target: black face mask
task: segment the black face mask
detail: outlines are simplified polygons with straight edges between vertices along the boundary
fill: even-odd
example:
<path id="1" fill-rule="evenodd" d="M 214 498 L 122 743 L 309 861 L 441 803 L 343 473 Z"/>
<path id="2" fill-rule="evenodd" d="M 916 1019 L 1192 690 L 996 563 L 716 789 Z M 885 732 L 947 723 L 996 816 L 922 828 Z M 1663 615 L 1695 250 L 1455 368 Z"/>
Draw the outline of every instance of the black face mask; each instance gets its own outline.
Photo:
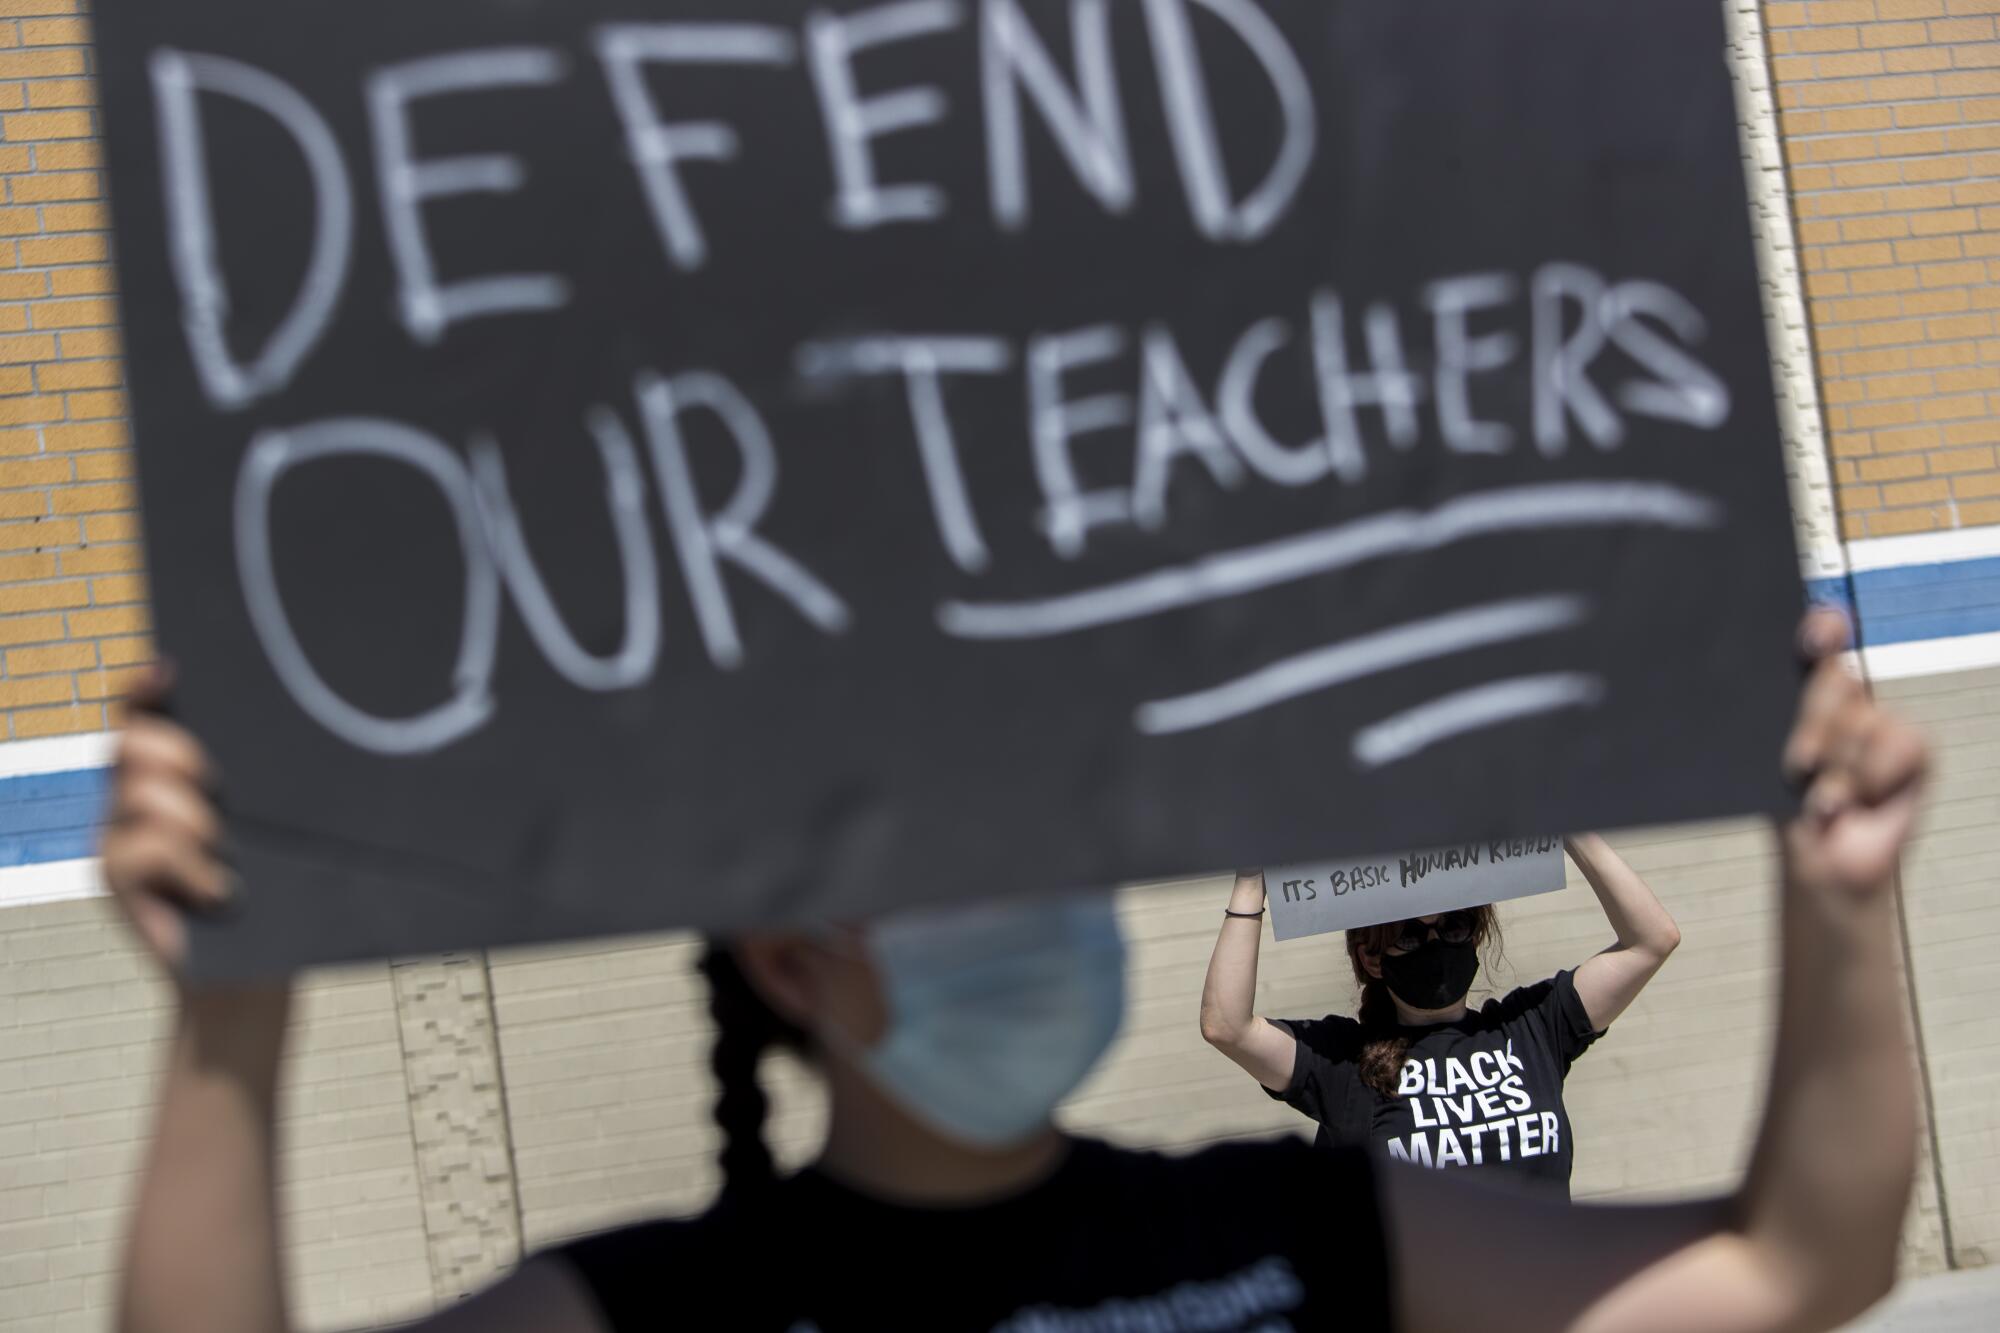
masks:
<path id="1" fill-rule="evenodd" d="M 1453 945 L 1434 938 L 1417 950 L 1403 955 L 1384 954 L 1381 960 L 1382 977 L 1392 994 L 1413 1009 L 1432 1011 L 1448 1007 L 1462 1000 L 1468 992 L 1479 966 L 1477 946 L 1470 941 Z"/>

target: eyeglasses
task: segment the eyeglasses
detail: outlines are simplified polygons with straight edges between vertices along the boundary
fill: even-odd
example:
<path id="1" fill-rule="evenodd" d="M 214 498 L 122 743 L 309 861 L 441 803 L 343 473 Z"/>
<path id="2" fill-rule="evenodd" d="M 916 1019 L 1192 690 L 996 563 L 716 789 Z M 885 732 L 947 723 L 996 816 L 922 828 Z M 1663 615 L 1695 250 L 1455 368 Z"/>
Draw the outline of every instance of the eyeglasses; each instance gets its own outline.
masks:
<path id="1" fill-rule="evenodd" d="M 1476 932 L 1476 918 L 1472 912 L 1454 911 L 1440 915 L 1433 923 L 1414 918 L 1401 922 L 1396 927 L 1397 932 L 1390 942 L 1389 947 L 1405 954 L 1422 948 L 1433 934 L 1446 945 L 1461 945 L 1471 940 Z"/>

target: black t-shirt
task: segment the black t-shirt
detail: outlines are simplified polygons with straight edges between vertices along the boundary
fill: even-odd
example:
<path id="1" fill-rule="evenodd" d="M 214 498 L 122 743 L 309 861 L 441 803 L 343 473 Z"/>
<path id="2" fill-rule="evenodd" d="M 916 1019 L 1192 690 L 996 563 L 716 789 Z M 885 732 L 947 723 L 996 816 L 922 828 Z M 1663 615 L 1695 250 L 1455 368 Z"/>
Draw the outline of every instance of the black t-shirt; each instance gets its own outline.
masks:
<path id="1" fill-rule="evenodd" d="M 583 1240 L 558 1252 L 583 1276 L 615 1332 L 675 1328 L 757 1333 L 877 1333 L 891 1329 L 993 1333 L 1277 1333 L 1297 1329 L 1387 1330 L 1392 1326 L 1386 1253 L 1372 1168 L 1364 1152 L 1317 1153 L 1297 1140 L 1223 1145 L 1184 1158 L 1129 1151 L 1076 1139 L 1055 1173 L 1024 1193 L 992 1204 L 956 1209 L 903 1206 L 870 1199 L 810 1169 L 692 1220 L 641 1225 Z"/>
<path id="2" fill-rule="evenodd" d="M 1572 1063 L 1597 1038 L 1568 970 L 1548 980 L 1491 1000 L 1457 1022 L 1397 1030 L 1411 1039 L 1394 1096 L 1385 1096 L 1360 1080 L 1361 1049 L 1376 1036 L 1348 1017 L 1285 1021 L 1297 1040 L 1296 1062 L 1289 1086 L 1283 1092 L 1267 1091 L 1319 1122 L 1318 1145 L 1367 1145 L 1393 1159 L 1430 1167 L 1473 1167 L 1499 1180 L 1527 1183 L 1567 1195 L 1572 1165 L 1570 1127 L 1561 1092 Z"/>

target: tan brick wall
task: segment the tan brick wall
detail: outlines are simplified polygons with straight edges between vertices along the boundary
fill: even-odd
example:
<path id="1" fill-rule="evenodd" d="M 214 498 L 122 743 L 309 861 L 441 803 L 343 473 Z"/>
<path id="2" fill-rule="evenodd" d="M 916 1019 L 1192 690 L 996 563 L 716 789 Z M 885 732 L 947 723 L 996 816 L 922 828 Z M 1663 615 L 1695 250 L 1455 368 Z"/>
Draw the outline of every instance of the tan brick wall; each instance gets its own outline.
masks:
<path id="1" fill-rule="evenodd" d="M 7 196 L 0 203 L 0 711 L 7 718 L 3 736 L 19 739 L 102 729 L 107 724 L 106 701 L 120 693 L 132 667 L 151 657 L 132 488 L 122 364 L 118 358 L 90 50 L 78 0 L 0 0 L 0 172 Z"/>
<path id="2" fill-rule="evenodd" d="M 1996 865 L 2000 865 L 2000 669 L 1886 684 L 1881 693 L 1929 728 L 1938 747 L 1938 777 L 1924 832 L 1904 868 L 1915 989 L 1930 1072 L 1939 1159 L 1945 1186 L 1955 1260 L 1962 1267 L 2000 1263 L 2000 1025 L 2000 892 L 1996 892 Z"/>
<path id="3" fill-rule="evenodd" d="M 1684 946 L 1615 1029 L 1577 1064 L 1565 1091 L 1575 1130 L 1575 1192 L 1578 1198 L 1680 1197 L 1727 1188 L 1740 1178 L 1757 1125 L 1775 1022 L 1774 862 L 1768 833 L 1752 823 L 1682 826 L 1618 836 L 1614 842 L 1657 890 L 1683 928 Z M 1128 893 L 1124 906 L 1134 949 L 1131 1018 L 1112 1059 L 1071 1104 L 1068 1123 L 1129 1143 L 1186 1146 L 1225 1137 L 1311 1130 L 1301 1116 L 1262 1096 L 1243 1074 L 1201 1043 L 1195 1008 L 1228 886 L 1209 882 Z M 1478 984 L 1475 1000 L 1574 966 L 1610 942 L 1610 930 L 1588 887 L 1571 866 L 1569 887 L 1562 893 L 1502 905 L 1505 956 Z M 1352 1012 L 1357 998 L 1339 936 L 1273 944 L 1267 934 L 1260 962 L 1258 1009 L 1273 1016 Z M 1905 1271 L 1930 1273 L 1946 1266 L 1936 1180 L 1927 1168 L 1906 1236 Z"/>
<path id="4" fill-rule="evenodd" d="M 1753 0 L 1729 0 L 1738 40 L 1751 55 L 1758 17 L 1768 25 L 1796 203 L 1847 536 L 1879 535 L 2000 521 L 2000 350 L 1990 278 L 2000 275 L 2000 67 L 1991 0 L 1861 0 L 1756 6 Z M 151 657 L 115 334 L 89 63 L 79 0 L 0 0 L 0 266 L 0 690 L 1 740 L 99 729 L 133 668 Z M 1789 433 L 1808 455 L 1817 447 L 1817 400 L 1796 359 L 1786 291 L 1793 260 L 1782 245 L 1771 249 L 1774 321 Z M 1794 470 L 1802 522 L 1814 529 L 1821 504 L 1820 460 L 1802 456 Z M 1758 216 L 1775 239 L 1785 223 L 1779 201 L 1763 201 Z"/>
<path id="5" fill-rule="evenodd" d="M 109 1328 L 119 1244 L 150 1117 L 156 1070 L 164 1052 L 168 997 L 102 901 L 7 909 L 0 913 L 0 1333 L 100 1333 Z M 308 1329 L 345 1328 L 407 1316 L 434 1301 L 395 1004 L 386 966 L 322 977 L 303 992 L 281 1106 L 285 1221 L 294 1290 Z"/>
<path id="6" fill-rule="evenodd" d="M 388 968 L 368 968 L 317 983 L 306 993 L 285 1102 L 286 1216 L 298 1305 L 310 1328 L 334 1328 L 403 1315 L 457 1295 L 468 1273 L 499 1265 L 514 1242 L 494 1175 L 509 1164 L 527 1249 L 631 1218 L 697 1211 L 716 1188 L 708 1025 L 693 940 L 672 938 L 534 950 L 494 958 L 490 970 L 512 1159 L 499 1132 L 450 1124 L 480 1080 L 482 1036 L 439 1014 L 466 981 L 449 970 L 404 978 L 401 1024 Z M 104 1329 L 123 1209 L 132 1185 L 161 1038 L 161 998 L 100 903 L 10 910 L 0 925 L 0 1333 Z M 1740 1172 L 1755 1125 L 1773 1018 L 1769 849 L 1762 832 L 1737 824 L 1659 831 L 1618 840 L 1673 908 L 1687 938 L 1681 954 L 1570 1079 L 1580 1197 L 1682 1194 L 1722 1187 Z M 1129 1144 L 1183 1147 L 1235 1136 L 1310 1132 L 1304 1119 L 1264 1096 L 1197 1035 L 1197 998 L 1227 886 L 1211 881 L 1131 891 L 1121 902 L 1132 946 L 1130 1017 L 1112 1057 L 1064 1111 L 1066 1124 Z M 1912 889 L 1919 951 L 1961 940 L 1937 980 L 1959 1005 L 1926 1002 L 1928 1020 L 1946 1025 L 1939 1118 L 1962 1262 L 1978 1262 L 1996 1210 L 1991 1041 L 1980 1000 L 1996 988 L 1990 961 L 1962 942 L 1991 911 L 1969 884 L 1954 893 Z M 1507 963 L 1483 984 L 1504 988 L 1578 962 L 1604 943 L 1608 930 L 1586 887 L 1506 907 Z M 1316 1014 L 1350 1007 L 1353 995 L 1337 938 L 1266 946 L 1258 1007 L 1272 1014 Z M 1963 830 L 2000 764 L 1996 738 L 1959 727 L 1981 751 L 1957 757 L 1939 826 L 1924 855 L 1967 878 Z M 825 1112 L 811 1080 L 775 1061 L 772 1136 L 782 1162 L 799 1163 L 816 1144 Z M 1906 1268 L 1928 1272 L 1944 1265 L 1936 1192 L 1927 1168 L 1909 1233 Z M 1975 705 L 1999 716 L 2000 697 Z"/>
<path id="7" fill-rule="evenodd" d="M 708 1065 L 711 1038 L 705 985 L 694 968 L 700 948 L 691 938 L 675 936 L 511 952 L 492 958 L 492 978 L 524 1236 L 530 1250 L 628 1218 L 699 1210 L 720 1183 L 713 1161 L 718 1141 L 709 1115 L 716 1089 Z M 772 1060 L 768 1073 L 775 1099 L 768 1135 L 781 1162 L 797 1164 L 816 1146 L 825 1116 L 817 1085 L 784 1059 Z"/>
<path id="8" fill-rule="evenodd" d="M 1844 0 L 1765 6 L 1799 207 L 1848 536 L 1877 535 L 1995 521 L 2000 514 L 2000 470 L 1994 463 L 2000 367 L 1987 279 L 2000 207 L 1994 107 L 2000 103 L 1991 0 Z M 132 668 L 150 657 L 119 363 L 114 333 L 88 50 L 78 0 L 0 0 L 0 166 L 8 196 L 0 205 L 0 710 L 11 738 L 100 729 Z M 1790 337 L 1779 293 L 1777 330 L 1790 434 L 1813 445 L 1813 396 L 1783 354 Z M 1818 509 L 1816 461 L 1795 479 L 1807 519 Z M 1755 0 L 1730 0 L 1740 36 L 1755 26 Z"/>
<path id="9" fill-rule="evenodd" d="M 116 1259 L 116 1241 L 147 1123 L 147 1101 L 161 1050 L 164 995 L 112 926 L 101 904 L 73 904 L 12 911 L 0 917 L 0 1328 L 12 1333 L 103 1328 Z"/>
<path id="10" fill-rule="evenodd" d="M 706 1205 L 718 1186 L 706 990 L 694 967 L 700 946 L 686 936 L 495 955 L 492 973 L 525 1236 L 530 1250 L 629 1218 L 692 1212 Z M 1154 887 L 1126 895 L 1122 906 L 1132 949 L 1128 1021 L 1112 1057 L 1063 1112 L 1070 1127 L 1135 1144 L 1182 1147 L 1223 1138 L 1309 1129 L 1296 1113 L 1259 1095 L 1241 1073 L 1201 1042 L 1196 1021 L 1200 986 L 1226 886 L 1206 883 Z M 788 1060 L 774 1059 L 766 1070 L 774 1107 L 767 1134 L 781 1163 L 798 1164 L 817 1146 L 825 1110 L 815 1083 Z M 1274 953 L 1263 984 L 1281 1003 L 1288 978 L 1300 1002 L 1319 982 L 1320 947 L 1306 943 Z"/>
<path id="11" fill-rule="evenodd" d="M 1754 820 L 1650 830 L 1613 837 L 1617 847 L 1654 887 L 1681 925 L 1684 944 L 1630 1012 L 1578 1063 L 1569 1083 L 1569 1106 L 1576 1123 L 1576 1193 L 1597 1198 L 1677 1196 L 1724 1188 L 1739 1179 L 1747 1162 L 1765 1089 L 1776 1018 L 1776 867 L 1771 833 Z M 1510 905 L 1508 959 L 1513 975 L 1530 979 L 1576 963 L 1609 941 L 1607 926 L 1593 896 L 1571 866 L 1568 892 Z M 1947 1266 L 1935 1173 L 1925 1165 L 1905 1233 L 1904 1271 L 1935 1272 Z"/>
<path id="12" fill-rule="evenodd" d="M 2000 0 L 1817 0 L 1765 6 L 1846 536 L 1871 538 L 2000 522 L 2000 326 Z"/>
<path id="13" fill-rule="evenodd" d="M 493 973 L 527 1244 L 530 1250 L 626 1219 L 698 1211 L 716 1189 L 705 992 L 693 969 L 695 943 L 677 938 L 611 947 L 546 950 L 495 960 Z M 1578 1064 L 1567 1093 L 1575 1124 L 1578 1197 L 1680 1196 L 1724 1188 L 1739 1178 L 1756 1127 L 1775 1016 L 1772 861 L 1767 833 L 1738 823 L 1663 830 L 1617 839 L 1674 910 L 1687 940 L 1681 952 L 1614 1032 Z M 1266 1096 L 1198 1036 L 1198 998 L 1228 885 L 1206 881 L 1133 890 L 1120 899 L 1131 952 L 1127 1023 L 1109 1059 L 1063 1110 L 1065 1125 L 1136 1146 L 1184 1148 L 1227 1138 L 1312 1131 L 1306 1119 Z M 1502 990 L 1571 967 L 1610 941 L 1595 898 L 1573 873 L 1567 892 L 1502 908 L 1509 938 L 1505 964 L 1481 985 Z M 1355 996 L 1338 936 L 1264 946 L 1258 1009 L 1277 1016 L 1351 1011 Z M 816 1142 L 824 1111 L 810 1082 L 783 1065 L 774 1069 L 775 1109 L 770 1135 L 783 1161 L 799 1161 Z M 1936 1272 L 1946 1263 L 1934 1177 L 1927 1167 L 1907 1234 L 1905 1269 Z"/>

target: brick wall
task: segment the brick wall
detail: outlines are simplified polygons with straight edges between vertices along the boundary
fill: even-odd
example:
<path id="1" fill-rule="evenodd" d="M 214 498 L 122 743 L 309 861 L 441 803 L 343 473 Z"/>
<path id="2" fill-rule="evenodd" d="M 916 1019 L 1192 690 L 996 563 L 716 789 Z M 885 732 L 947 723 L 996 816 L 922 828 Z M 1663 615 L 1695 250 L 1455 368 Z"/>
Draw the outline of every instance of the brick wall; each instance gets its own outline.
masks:
<path id="1" fill-rule="evenodd" d="M 427 1308 L 529 1248 L 629 1216 L 696 1209 L 715 1187 L 705 1012 L 690 941 L 677 937 L 344 973 L 310 989 L 286 1095 L 287 1211 L 298 1302 L 310 1327 L 353 1326 Z M 1776 80 L 1849 537 L 1995 522 L 1995 284 L 2000 213 L 1994 103 L 2000 96 L 1999 0 L 1881 0 L 1797 5 L 1728 0 L 1747 54 L 1759 17 L 1770 25 Z M 123 672 L 148 656 L 125 444 L 85 49 L 73 0 L 0 0 L 0 567 L 0 740 L 101 728 Z M 0 1332 L 102 1329 L 161 1036 L 160 997 L 100 904 L 58 904 L 0 915 Z M 1621 842 L 1682 919 L 1686 948 L 1571 1082 L 1580 1195 L 1675 1194 L 1722 1183 L 1742 1167 L 1768 1051 L 1772 986 L 1767 851 L 1759 834 L 1736 826 L 1662 831 Z M 1999 745 L 2000 678 L 1991 673 L 1901 686 L 1909 705 L 1951 731 L 1937 815 L 1910 869 L 1911 938 L 1956 1261 L 1982 1264 L 2000 1243 L 2000 1128 L 1993 1076 L 1987 876 Z M 1223 889 L 1207 883 L 1156 888 L 1127 901 L 1133 956 L 1131 1019 L 1114 1055 L 1064 1112 L 1070 1125 L 1132 1143 L 1174 1145 L 1307 1128 L 1199 1042 L 1194 1007 Z M 1514 936 L 1499 986 L 1578 961 L 1605 933 L 1586 889 L 1507 908 Z M 1259 1004 L 1273 1013 L 1320 1013 L 1350 1003 L 1337 940 L 1269 949 Z M 1809 440 L 1817 386 L 1789 349 L 1804 321 L 1785 306 L 1785 254 L 1767 265 L 1791 432 Z M 784 1161 L 810 1151 L 824 1114 L 811 1081 L 778 1061 L 772 1134 Z M 1935 1176 L 1928 1166 L 1909 1230 L 1908 1267 L 1938 1268 L 1948 1255 Z M 1756 196 L 1767 231 L 1789 231 L 1781 190 Z M 1775 138 L 1751 131 L 1760 175 L 1777 175 Z"/>
<path id="2" fill-rule="evenodd" d="M 2000 1002 L 2000 970 L 1994 952 L 2000 937 L 2000 897 L 1994 890 L 1996 857 L 2000 852 L 2000 669 L 1892 683 L 1881 687 L 1885 698 L 1931 731 L 1936 745 L 1937 774 L 1923 832 L 1905 864 L 1904 889 L 1914 987 L 1927 1063 L 1938 1164 L 1949 1198 L 1950 1238 L 1955 1265 L 1972 1268 L 2000 1262 L 2000 1032 L 1993 1019 Z"/>
<path id="3" fill-rule="evenodd" d="M 0 203 L 0 711 L 6 718 L 4 737 L 19 739 L 102 729 L 107 724 L 106 701 L 120 692 L 131 668 L 150 657 L 125 415 L 114 315 L 87 28 L 76 0 L 0 0 L 0 172 L 7 196 Z"/>
<path id="4" fill-rule="evenodd" d="M 635 1217 L 688 1214 L 706 1205 L 717 1185 L 705 989 L 693 969 L 697 944 L 681 937 L 534 950 L 494 957 L 493 985 L 525 1243 L 530 1250 Z M 1775 1024 L 1774 862 L 1769 834 L 1747 823 L 1662 828 L 1616 840 L 1669 904 L 1684 932 L 1684 948 L 1611 1034 L 1577 1065 L 1565 1093 L 1577 1130 L 1575 1190 L 1579 1198 L 1682 1197 L 1723 1188 L 1740 1177 L 1757 1124 Z M 1182 1149 L 1220 1140 L 1312 1131 L 1303 1117 L 1261 1094 L 1237 1067 L 1207 1047 L 1197 1031 L 1198 997 L 1229 885 L 1212 880 L 1135 889 L 1120 900 L 1130 951 L 1127 1021 L 1110 1056 L 1061 1112 L 1067 1127 L 1135 1146 Z M 1506 956 L 1479 981 L 1479 998 L 1575 965 L 1610 941 L 1602 912 L 1574 869 L 1566 892 L 1504 905 Z M 1351 1012 L 1356 997 L 1338 936 L 1271 945 L 1267 936 L 1259 971 L 1258 1010 L 1279 1017 Z M 773 1061 L 771 1140 L 781 1161 L 797 1163 L 816 1145 L 824 1113 L 816 1087 L 787 1061 Z M 1906 1230 L 1905 1271 L 1936 1272 L 1948 1263 L 1936 1174 L 1926 1165 Z M 1951 1183 L 1978 1207 L 1985 1189 L 1977 1135 L 1962 1132 L 1952 1159 L 1974 1173 Z M 1952 1128 L 1985 1123 L 1968 1086 Z M 1952 926 L 1925 920 L 1915 930 L 1933 938 Z"/>
<path id="5" fill-rule="evenodd" d="M 719 1142 L 709 1114 L 714 1098 L 705 984 L 693 968 L 700 950 L 694 940 L 681 936 L 509 952 L 493 957 L 493 993 L 524 1240 L 530 1250 L 629 1218 L 701 1208 L 719 1184 L 714 1157 Z M 784 1061 L 773 1061 L 774 1107 L 768 1135 L 781 1161 L 797 1163 L 816 1144 L 824 1113 L 816 1086 Z"/>
<path id="6" fill-rule="evenodd" d="M 10 909 L 0 915 L 0 1333 L 101 1333 L 110 1327 L 123 1225 L 151 1121 L 154 1075 L 164 1054 L 170 998 L 104 901 Z M 302 992 L 280 1107 L 286 1229 L 293 1291 L 308 1329 L 377 1325 L 430 1308 L 434 1299 L 398 1010 L 386 966 L 322 975 Z"/>
<path id="7" fill-rule="evenodd" d="M 2000 522 L 2000 64 L 2000 0 L 1816 0 L 1761 6 L 1771 49 L 1845 535 L 1859 538 Z M 6 740 L 99 729 L 133 668 L 151 656 L 115 333 L 85 22 L 79 0 L 0 0 L 0 169 L 8 195 L 0 205 L 0 707 Z M 1789 384 L 1795 435 L 1811 440 L 1810 386 Z M 1758 16 L 1754 0 L 1731 0 L 1741 29 Z"/>
<path id="8" fill-rule="evenodd" d="M 487 981 L 475 969 L 396 979 L 380 966 L 323 978 L 306 992 L 287 1075 L 284 1122 L 287 1233 L 297 1305 L 309 1328 L 352 1327 L 430 1308 L 515 1256 L 621 1220 L 699 1210 L 717 1187 L 706 996 L 693 968 L 695 942 L 681 937 L 517 951 L 491 960 L 500 1090 L 481 1088 L 484 1040 L 435 1010 L 462 996 L 483 1014 Z M 101 903 L 79 903 L 9 911 L 0 935 L 0 1333 L 92 1333 L 105 1327 L 124 1209 L 133 1184 L 163 1032 L 162 996 Z M 1579 1197 L 1678 1195 L 1720 1187 L 1740 1173 L 1755 1126 L 1775 1013 L 1769 837 L 1744 825 L 1702 825 L 1617 840 L 1669 903 L 1685 932 L 1683 951 L 1569 1080 Z M 1311 1130 L 1199 1039 L 1196 1002 L 1228 885 L 1206 881 L 1136 890 L 1122 900 L 1132 957 L 1128 1022 L 1109 1060 L 1063 1111 L 1070 1127 L 1130 1144 L 1178 1148 L 1233 1137 Z M 1992 1253 L 1996 1168 L 1989 1012 L 1994 973 L 1973 937 L 1991 915 L 1972 860 L 1995 836 L 1976 816 L 1999 764 L 1990 725 L 1961 727 L 1935 830 L 1918 856 L 1910 907 L 1935 1060 L 1942 1152 L 1962 1264 Z M 1565 893 L 1503 906 L 1508 955 L 1480 986 L 1499 990 L 1581 961 L 1609 938 L 1601 912 L 1576 877 Z M 1265 946 L 1258 1008 L 1276 1015 L 1314 1015 L 1352 1006 L 1352 988 L 1337 937 Z M 817 1142 L 825 1113 L 815 1085 L 788 1062 L 776 1061 L 771 1138 L 782 1162 L 799 1163 Z M 1991 716 L 2000 673 L 1906 689 L 1928 717 Z M 1935 1176 L 1926 1168 L 1907 1232 L 1905 1268 L 1930 1272 L 1946 1262 Z M 480 1129 L 455 1086 L 504 1111 L 505 1129 Z"/>
<path id="9" fill-rule="evenodd" d="M 2000 522 L 2000 243 L 2000 0 L 1814 0 L 1765 5 L 1845 532 L 1849 538 L 1888 536 Z"/>

